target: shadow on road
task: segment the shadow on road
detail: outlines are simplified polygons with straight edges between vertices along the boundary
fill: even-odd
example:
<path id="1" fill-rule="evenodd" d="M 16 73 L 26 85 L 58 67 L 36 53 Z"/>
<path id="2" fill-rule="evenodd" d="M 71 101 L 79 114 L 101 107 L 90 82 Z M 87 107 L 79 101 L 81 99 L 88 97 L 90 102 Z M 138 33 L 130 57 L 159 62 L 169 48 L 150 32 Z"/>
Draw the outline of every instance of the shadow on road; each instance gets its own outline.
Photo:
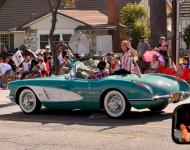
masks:
<path id="1" fill-rule="evenodd" d="M 106 115 L 105 111 L 102 110 L 98 111 L 76 110 L 51 110 L 44 108 L 40 111 L 40 113 L 39 114 L 29 115 L 25 114 L 21 111 L 16 113 L 0 115 L 0 120 L 8 121 L 29 122 L 37 122 L 45 125 L 46 124 L 56 123 L 62 125 L 72 125 L 74 124 L 92 126 L 107 126 L 111 128 L 113 128 L 119 126 L 143 125 L 144 125 L 150 122 L 160 122 L 172 118 L 172 113 L 159 112 L 143 111 L 144 112 L 132 111 L 127 119 L 114 119 L 109 117 L 103 118 L 94 118 L 92 119 L 88 117 L 93 113 L 97 113 L 101 114 L 105 116 Z"/>
<path id="2" fill-rule="evenodd" d="M 1 104 L 0 107 L 1 108 L 12 106 L 16 106 L 15 105 L 14 103 L 9 103 L 5 104 Z"/>

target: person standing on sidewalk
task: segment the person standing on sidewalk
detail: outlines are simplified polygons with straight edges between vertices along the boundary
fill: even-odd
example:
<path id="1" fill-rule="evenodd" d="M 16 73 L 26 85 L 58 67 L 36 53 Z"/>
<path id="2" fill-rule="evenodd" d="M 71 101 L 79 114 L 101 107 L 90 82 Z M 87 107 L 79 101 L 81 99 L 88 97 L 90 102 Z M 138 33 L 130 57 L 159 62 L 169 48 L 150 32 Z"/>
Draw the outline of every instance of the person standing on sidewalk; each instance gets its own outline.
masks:
<path id="1" fill-rule="evenodd" d="M 150 44 L 146 41 L 145 41 L 143 36 L 140 36 L 139 39 L 140 43 L 139 43 L 137 48 L 138 56 L 138 60 L 143 60 L 143 56 L 146 51 L 150 50 Z M 146 70 L 143 68 L 141 68 L 142 73 Z"/>
<path id="2" fill-rule="evenodd" d="M 16 79 L 14 79 L 16 68 L 16 67 L 15 63 L 12 59 L 13 54 L 9 54 L 9 59 L 8 64 L 10 65 L 12 69 L 10 75 L 10 81 L 14 81 Z"/>
<path id="3" fill-rule="evenodd" d="M 59 71 L 58 75 L 61 75 L 62 65 L 63 67 L 62 62 L 61 60 L 67 55 L 69 55 L 70 58 L 70 53 L 68 49 L 67 44 L 64 43 L 62 38 L 61 40 L 60 38 L 59 43 L 59 45 L 58 43 L 56 47 L 56 51 L 58 58 L 58 59 L 60 63 Z"/>
<path id="4" fill-rule="evenodd" d="M 160 51 L 160 53 L 164 58 L 166 65 L 165 63 L 165 68 L 167 68 L 168 62 L 169 61 L 168 50 L 171 50 L 171 46 L 168 44 L 169 43 L 165 41 L 165 37 L 160 37 L 159 43 L 158 47 Z"/>
<path id="5" fill-rule="evenodd" d="M 47 44 L 46 48 L 46 52 L 43 53 L 43 58 L 45 63 L 49 63 L 49 68 L 50 70 L 49 75 L 51 78 L 52 66 L 51 68 L 52 63 L 51 65 L 51 61 L 53 58 L 52 54 L 53 53 L 49 52 L 49 48 L 50 48 Z"/>
<path id="6" fill-rule="evenodd" d="M 2 75 L 1 78 L 1 87 L 5 89 L 6 91 L 8 89 L 8 85 L 7 87 L 8 83 L 8 78 L 10 75 L 12 69 L 10 65 L 5 63 L 1 63 L 3 64 L 0 64 L 0 71 Z M 5 82 L 5 87 L 4 85 Z"/>

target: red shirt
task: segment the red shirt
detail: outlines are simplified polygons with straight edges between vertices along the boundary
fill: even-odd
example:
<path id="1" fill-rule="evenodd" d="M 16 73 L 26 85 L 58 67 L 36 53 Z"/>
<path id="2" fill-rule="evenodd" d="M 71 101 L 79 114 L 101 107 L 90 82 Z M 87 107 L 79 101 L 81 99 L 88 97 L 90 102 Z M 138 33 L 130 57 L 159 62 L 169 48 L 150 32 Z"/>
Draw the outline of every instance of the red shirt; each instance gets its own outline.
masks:
<path id="1" fill-rule="evenodd" d="M 105 78 L 105 77 L 109 76 L 109 73 L 103 70 L 104 71 L 100 71 L 96 73 L 95 74 L 93 78 L 94 80 L 99 79 Z"/>

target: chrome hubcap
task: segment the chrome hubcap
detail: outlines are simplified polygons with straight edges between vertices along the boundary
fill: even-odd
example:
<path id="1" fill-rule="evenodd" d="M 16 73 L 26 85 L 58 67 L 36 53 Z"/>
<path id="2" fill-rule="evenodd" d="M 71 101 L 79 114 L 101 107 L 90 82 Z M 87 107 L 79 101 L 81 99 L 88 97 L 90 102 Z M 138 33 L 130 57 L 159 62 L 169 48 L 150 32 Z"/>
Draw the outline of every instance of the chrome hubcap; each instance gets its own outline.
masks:
<path id="1" fill-rule="evenodd" d="M 33 108 L 34 106 L 34 98 L 32 94 L 28 92 L 27 92 L 23 94 L 22 99 L 22 104 L 25 109 L 29 110 Z"/>
<path id="2" fill-rule="evenodd" d="M 108 103 L 107 103 L 109 111 L 115 114 L 116 114 L 120 113 L 123 107 L 123 103 L 121 97 L 118 95 L 111 95 L 108 99 Z"/>

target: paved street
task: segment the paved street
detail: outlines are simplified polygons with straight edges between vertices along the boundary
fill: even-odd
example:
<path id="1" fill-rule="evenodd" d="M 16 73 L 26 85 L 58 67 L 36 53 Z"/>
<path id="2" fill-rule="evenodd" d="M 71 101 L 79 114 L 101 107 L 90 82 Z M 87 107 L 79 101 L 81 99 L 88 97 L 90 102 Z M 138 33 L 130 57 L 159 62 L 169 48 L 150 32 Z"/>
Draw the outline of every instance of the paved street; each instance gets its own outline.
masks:
<path id="1" fill-rule="evenodd" d="M 162 112 L 153 113 L 146 109 L 140 111 L 133 108 L 129 118 L 125 119 L 114 119 L 107 117 L 104 111 L 93 111 L 71 110 L 49 110 L 43 107 L 40 114 L 32 115 L 27 115 L 21 112 L 19 106 L 12 103 L 6 97 L 10 91 L 0 90 L 0 130 L 1 128 L 0 140 L 1 150 L 24 150 L 28 149 L 37 150 L 41 150 L 45 149 L 48 150 L 52 149 L 57 150 L 92 150 L 109 149 L 113 150 L 118 149 L 125 150 L 129 149 L 142 150 L 148 149 L 153 150 L 163 150 L 167 149 L 178 150 L 182 149 L 184 150 L 189 149 L 189 146 L 176 144 L 172 142 L 171 133 L 172 113 L 176 106 L 185 103 L 190 103 L 190 99 L 184 102 L 176 104 L 171 104 Z"/>

